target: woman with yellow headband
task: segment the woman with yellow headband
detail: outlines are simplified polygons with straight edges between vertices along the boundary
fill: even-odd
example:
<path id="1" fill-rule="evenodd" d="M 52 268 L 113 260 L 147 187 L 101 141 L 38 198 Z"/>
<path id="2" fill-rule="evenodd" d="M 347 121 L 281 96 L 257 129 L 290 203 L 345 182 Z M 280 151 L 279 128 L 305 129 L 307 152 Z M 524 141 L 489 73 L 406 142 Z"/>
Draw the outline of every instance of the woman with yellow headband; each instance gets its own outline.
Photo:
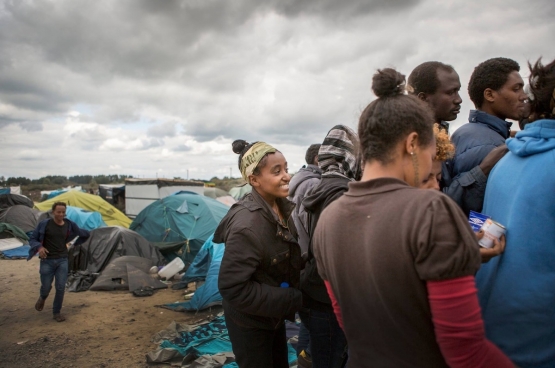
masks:
<path id="1" fill-rule="evenodd" d="M 302 306 L 302 295 L 298 288 L 302 263 L 300 247 L 297 242 L 297 233 L 290 215 L 295 205 L 287 199 L 290 179 L 285 158 L 281 152 L 264 142 L 249 143 L 237 139 L 233 144 L 233 151 L 239 155 L 239 168 L 244 178 L 254 189 L 231 208 L 219 225 L 214 236 L 214 241 L 226 245 L 220 269 L 218 285 L 222 296 L 226 322 L 237 364 L 242 368 L 285 368 L 289 366 L 284 320 L 293 320 L 295 312 Z"/>

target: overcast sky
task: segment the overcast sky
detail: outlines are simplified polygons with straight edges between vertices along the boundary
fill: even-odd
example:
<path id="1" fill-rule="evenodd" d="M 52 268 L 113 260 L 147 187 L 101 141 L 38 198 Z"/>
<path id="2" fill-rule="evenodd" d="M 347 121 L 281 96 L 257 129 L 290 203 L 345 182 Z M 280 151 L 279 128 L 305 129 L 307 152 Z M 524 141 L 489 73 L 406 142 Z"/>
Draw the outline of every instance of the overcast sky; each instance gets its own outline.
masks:
<path id="1" fill-rule="evenodd" d="M 304 164 L 304 154 L 309 144 L 321 142 L 332 125 L 343 124 L 356 128 L 362 109 L 375 98 L 370 88 L 372 74 L 379 68 L 394 67 L 408 76 L 413 68 L 424 61 L 437 60 L 453 65 L 461 77 L 463 106 L 454 128 L 465 122 L 472 107 L 465 88 L 474 66 L 487 59 L 504 55 L 521 63 L 523 77 L 528 77 L 527 61 L 543 56 L 546 62 L 555 58 L 555 0 L 426 1 L 398 0 L 363 1 L 359 0 L 231 0 L 141 1 L 137 0 L 53 1 L 0 0 L 0 175 L 36 178 L 49 175 L 126 174 L 138 177 L 174 177 L 208 179 L 214 176 L 241 176 L 230 143 L 237 138 L 266 141 L 283 152 L 293 173 Z"/>

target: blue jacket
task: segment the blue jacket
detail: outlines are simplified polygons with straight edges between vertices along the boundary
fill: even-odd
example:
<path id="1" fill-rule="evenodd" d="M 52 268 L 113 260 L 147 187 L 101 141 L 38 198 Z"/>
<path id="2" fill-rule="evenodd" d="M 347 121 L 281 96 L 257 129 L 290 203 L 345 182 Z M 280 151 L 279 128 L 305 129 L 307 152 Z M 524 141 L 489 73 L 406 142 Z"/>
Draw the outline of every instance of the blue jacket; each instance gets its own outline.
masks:
<path id="1" fill-rule="evenodd" d="M 490 173 L 486 192 L 483 212 L 506 227 L 506 248 L 503 254 L 482 265 L 475 278 L 487 336 L 519 367 L 547 368 L 555 366 L 555 169 L 555 120 L 540 120 L 529 124 L 512 139 L 506 140 L 509 151 Z"/>
<path id="2" fill-rule="evenodd" d="M 505 143 L 510 134 L 511 123 L 478 110 L 470 110 L 469 123 L 462 126 L 452 135 L 451 139 L 455 147 L 455 156 L 443 164 L 442 173 L 442 190 L 458 204 L 468 217 L 470 210 L 481 212 L 485 193 L 487 178 L 479 167 L 484 158 L 495 148 Z"/>
<path id="3" fill-rule="evenodd" d="M 27 260 L 33 259 L 31 258 L 38 253 L 39 248 L 43 245 L 47 222 L 53 219 L 47 219 L 40 222 L 37 226 L 30 238 L 29 243 L 30 247 L 29 254 Z M 64 221 L 68 223 L 68 231 L 66 237 L 66 241 L 68 242 L 72 240 L 76 237 L 80 237 L 75 243 L 76 246 L 84 242 L 90 235 L 89 231 L 82 229 L 80 229 L 76 223 L 64 217 Z"/>

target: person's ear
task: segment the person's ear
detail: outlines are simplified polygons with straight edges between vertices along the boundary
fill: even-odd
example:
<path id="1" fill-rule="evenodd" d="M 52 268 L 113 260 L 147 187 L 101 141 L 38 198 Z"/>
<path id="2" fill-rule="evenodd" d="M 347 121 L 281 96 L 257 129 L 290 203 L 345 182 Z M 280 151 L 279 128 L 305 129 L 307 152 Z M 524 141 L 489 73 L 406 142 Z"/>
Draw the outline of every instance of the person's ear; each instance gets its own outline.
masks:
<path id="1" fill-rule="evenodd" d="M 260 186 L 260 182 L 258 181 L 258 177 L 255 175 L 248 175 L 249 183 L 252 187 L 258 187 Z"/>
<path id="2" fill-rule="evenodd" d="M 425 92 L 421 92 L 417 94 L 417 98 L 418 98 L 423 101 L 426 102 L 428 102 L 428 97 Z"/>
<path id="3" fill-rule="evenodd" d="M 495 101 L 496 93 L 495 91 L 490 88 L 486 88 L 483 93 L 484 99 L 486 101 L 490 103 L 492 103 Z"/>
<path id="4" fill-rule="evenodd" d="M 418 146 L 418 133 L 414 132 L 412 132 L 406 137 L 405 142 L 405 150 L 407 154 L 411 155 L 415 153 Z"/>

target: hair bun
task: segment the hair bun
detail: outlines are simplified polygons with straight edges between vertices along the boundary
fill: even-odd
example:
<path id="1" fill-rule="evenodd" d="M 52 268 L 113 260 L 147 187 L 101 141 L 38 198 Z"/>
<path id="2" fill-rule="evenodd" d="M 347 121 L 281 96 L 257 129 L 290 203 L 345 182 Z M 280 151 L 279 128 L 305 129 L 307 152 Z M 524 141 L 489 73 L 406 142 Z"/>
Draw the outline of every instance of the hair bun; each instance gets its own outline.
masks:
<path id="1" fill-rule="evenodd" d="M 372 89 L 375 94 L 378 98 L 390 97 L 404 94 L 405 90 L 405 76 L 394 69 L 390 68 L 384 68 L 386 69 L 379 70 L 375 73 L 372 79 Z"/>
<path id="2" fill-rule="evenodd" d="M 242 140 L 238 139 L 240 140 L 235 140 L 232 144 L 232 148 L 233 152 L 237 154 L 241 154 L 245 148 L 250 144 L 244 140 Z"/>

